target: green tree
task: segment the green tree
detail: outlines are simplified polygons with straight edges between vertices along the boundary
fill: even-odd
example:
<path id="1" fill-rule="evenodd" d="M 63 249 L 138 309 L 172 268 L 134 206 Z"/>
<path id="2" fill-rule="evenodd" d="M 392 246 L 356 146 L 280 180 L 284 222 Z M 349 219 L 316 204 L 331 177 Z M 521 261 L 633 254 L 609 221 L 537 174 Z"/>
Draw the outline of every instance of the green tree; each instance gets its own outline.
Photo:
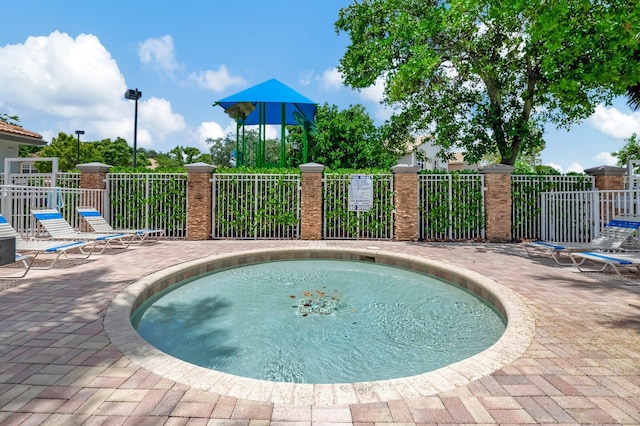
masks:
<path id="1" fill-rule="evenodd" d="M 100 141 L 86 141 L 81 143 L 80 148 L 80 163 L 98 162 L 110 165 L 116 167 L 128 167 L 132 165 L 133 159 L 133 150 L 128 144 L 126 140 L 119 137 L 114 141 L 108 138 Z M 53 138 L 51 142 L 40 150 L 37 156 L 44 157 L 58 157 L 58 166 L 60 171 L 68 171 L 76 169 L 78 152 L 78 143 L 77 138 L 73 135 L 68 135 L 63 132 L 59 132 L 58 136 Z M 140 167 L 148 166 L 151 163 L 145 158 L 144 153 L 138 153 L 137 162 Z M 50 168 L 49 164 L 45 163 L 41 166 L 45 168 Z M 48 170 L 41 169 L 43 172 Z"/>
<path id="2" fill-rule="evenodd" d="M 356 88 L 370 87 L 380 78 L 385 81 L 384 102 L 397 108 L 389 123 L 392 137 L 401 138 L 409 134 L 431 133 L 446 151 L 456 147 L 462 148 L 470 161 L 479 161 L 484 154 L 497 153 L 502 164 L 513 165 L 521 152 L 532 151 L 544 145 L 542 129 L 546 123 L 567 128 L 592 114 L 596 105 L 624 94 L 627 87 L 640 82 L 640 68 L 629 56 L 639 47 L 632 28 L 640 21 L 638 0 L 577 0 L 534 2 L 483 0 L 448 1 L 434 0 L 360 0 L 341 10 L 335 26 L 337 32 L 346 32 L 352 40 L 338 66 L 347 85 Z"/>
<path id="3" fill-rule="evenodd" d="M 236 147 L 235 137 L 229 133 L 225 138 L 207 138 L 206 142 L 209 147 L 212 164 L 218 167 L 232 167 L 232 161 L 233 153 Z"/>
<path id="4" fill-rule="evenodd" d="M 625 140 L 626 144 L 618 151 L 611 154 L 617 158 L 617 165 L 623 167 L 627 167 L 629 160 L 640 160 L 640 142 L 638 139 L 637 134 L 634 133 L 631 137 Z M 636 168 L 636 173 L 640 170 L 640 166 Z"/>
<path id="5" fill-rule="evenodd" d="M 15 115 L 10 115 L 6 113 L 2 113 L 1 115 L 0 113 L 0 121 L 8 124 L 17 126 L 22 127 L 19 123 L 20 121 L 19 116 Z"/>
<path id="6" fill-rule="evenodd" d="M 366 168 L 387 168 L 392 166 L 403 153 L 402 149 L 393 149 L 391 145 L 386 143 L 384 129 L 377 128 L 363 106 L 359 104 L 351 106 L 347 109 L 339 111 L 337 106 L 325 104 L 317 108 L 315 120 L 316 130 L 314 134 L 308 136 L 308 161 L 318 162 L 332 169 L 345 168 L 357 169 Z M 302 148 L 302 127 L 289 127 L 289 141 L 297 143 Z"/>
<path id="7" fill-rule="evenodd" d="M 232 160 L 234 151 L 236 151 L 236 140 L 234 134 L 229 134 L 224 138 L 208 138 L 206 142 L 209 146 L 212 163 L 219 167 L 229 167 L 233 166 Z M 248 128 L 245 132 L 245 165 L 250 165 L 254 164 L 259 138 L 258 130 Z M 264 156 L 266 165 L 279 163 L 280 154 L 280 141 L 276 139 L 267 139 L 265 142 L 265 152 Z"/>

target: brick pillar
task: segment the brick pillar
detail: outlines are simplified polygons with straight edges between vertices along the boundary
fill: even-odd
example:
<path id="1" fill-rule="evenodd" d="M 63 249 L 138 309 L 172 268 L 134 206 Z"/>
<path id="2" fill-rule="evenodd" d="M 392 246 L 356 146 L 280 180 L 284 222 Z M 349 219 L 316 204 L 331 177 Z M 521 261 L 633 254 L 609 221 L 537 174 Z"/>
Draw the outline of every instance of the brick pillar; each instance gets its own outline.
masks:
<path id="1" fill-rule="evenodd" d="M 595 177 L 595 189 L 602 190 L 624 190 L 624 176 L 627 170 L 625 167 L 605 166 L 600 166 L 584 170 L 585 173 Z"/>
<path id="2" fill-rule="evenodd" d="M 112 166 L 95 162 L 93 163 L 80 164 L 76 166 L 80 172 L 80 188 L 85 189 L 106 189 L 106 177 L 109 170 Z"/>
<path id="3" fill-rule="evenodd" d="M 394 209 L 395 213 L 394 222 L 394 238 L 399 241 L 416 241 L 418 238 L 419 205 L 418 198 L 418 167 L 404 164 L 399 164 L 391 168 L 394 176 Z"/>
<path id="4" fill-rule="evenodd" d="M 511 177 L 514 167 L 506 165 L 492 165 L 479 169 L 485 176 L 485 194 L 486 228 L 486 239 L 490 242 L 510 242 L 512 239 L 512 194 Z"/>
<path id="5" fill-rule="evenodd" d="M 212 185 L 211 180 L 212 174 L 215 169 L 212 165 L 204 163 L 193 163 L 185 166 L 188 174 L 187 185 L 187 240 L 206 240 L 210 238 L 212 233 Z"/>
<path id="6" fill-rule="evenodd" d="M 624 179 L 627 169 L 623 167 L 609 166 L 600 166 L 584 170 L 585 173 L 595 177 L 595 186 L 594 190 L 600 190 L 604 191 L 609 190 L 624 190 L 625 183 Z M 612 203 L 607 203 L 606 205 L 601 208 L 606 209 L 600 212 L 601 216 L 605 218 L 610 217 L 614 217 L 624 212 L 624 208 L 621 211 L 620 207 Z"/>
<path id="7" fill-rule="evenodd" d="M 299 166 L 301 173 L 301 186 L 302 190 L 301 197 L 301 240 L 319 240 L 323 238 L 322 229 L 322 206 L 323 196 L 322 198 L 323 188 L 322 180 L 324 165 L 315 163 L 307 163 Z"/>

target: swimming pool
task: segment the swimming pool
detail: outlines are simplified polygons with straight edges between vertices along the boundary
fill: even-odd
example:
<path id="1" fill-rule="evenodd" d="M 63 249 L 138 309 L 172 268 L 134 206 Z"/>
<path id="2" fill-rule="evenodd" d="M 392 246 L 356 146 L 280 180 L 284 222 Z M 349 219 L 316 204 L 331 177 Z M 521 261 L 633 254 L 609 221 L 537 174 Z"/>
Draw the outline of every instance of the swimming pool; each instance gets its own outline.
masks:
<path id="1" fill-rule="evenodd" d="M 373 262 L 309 259 L 258 263 L 219 271 L 177 284 L 147 300 L 132 316 L 134 326 L 145 340 L 168 354 L 197 365 L 249 378 L 283 382 L 308 383 L 345 383 L 383 380 L 424 373 L 467 358 L 489 347 L 499 339 L 506 327 L 502 316 L 471 292 L 428 275 Z"/>
<path id="2" fill-rule="evenodd" d="M 195 387 L 235 397 L 275 403 L 288 403 L 298 395 L 302 398 L 311 398 L 318 403 L 352 403 L 366 401 L 381 401 L 430 395 L 456 388 L 491 373 L 518 358 L 530 344 L 534 331 L 533 318 L 526 306 L 516 293 L 479 274 L 438 261 L 374 249 L 328 248 L 296 248 L 278 249 L 274 248 L 239 252 L 227 255 L 217 255 L 194 260 L 150 275 L 128 287 L 115 298 L 108 310 L 104 324 L 106 332 L 114 345 L 139 365 L 161 376 Z M 205 273 L 241 265 L 284 260 L 289 259 L 332 259 L 371 262 L 399 267 L 433 275 L 454 283 L 482 297 L 508 320 L 504 335 L 494 345 L 476 355 L 426 373 L 385 380 L 349 383 L 313 384 L 288 383 L 252 379 L 205 368 L 167 355 L 151 345 L 138 335 L 131 323 L 131 314 L 146 300 L 174 284 Z"/>

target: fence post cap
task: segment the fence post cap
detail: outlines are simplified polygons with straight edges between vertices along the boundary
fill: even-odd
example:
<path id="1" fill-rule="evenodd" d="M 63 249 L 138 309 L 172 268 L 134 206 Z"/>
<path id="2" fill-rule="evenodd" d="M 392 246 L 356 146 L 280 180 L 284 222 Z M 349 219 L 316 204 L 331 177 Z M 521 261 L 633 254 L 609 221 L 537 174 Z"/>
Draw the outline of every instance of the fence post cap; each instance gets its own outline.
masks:
<path id="1" fill-rule="evenodd" d="M 485 174 L 512 174 L 514 170 L 514 166 L 507 165 L 503 164 L 494 164 L 488 165 L 480 168 L 478 172 Z"/>
<path id="2" fill-rule="evenodd" d="M 97 162 L 93 162 L 91 163 L 79 164 L 76 166 L 81 173 L 106 173 L 113 166 Z"/>
<path id="3" fill-rule="evenodd" d="M 584 170 L 584 173 L 593 176 L 622 176 L 627 172 L 627 168 L 623 167 L 611 166 L 603 165 L 605 166 L 599 166 L 587 169 Z"/>
<path id="4" fill-rule="evenodd" d="M 322 173 L 324 169 L 324 165 L 318 163 L 314 163 L 313 162 L 309 163 L 301 164 L 299 167 L 302 173 Z"/>
<path id="5" fill-rule="evenodd" d="M 397 174 L 417 174 L 419 170 L 420 170 L 418 166 L 414 166 L 407 164 L 397 164 L 391 168 L 392 173 Z"/>
<path id="6" fill-rule="evenodd" d="M 199 162 L 197 163 L 193 163 L 185 165 L 185 169 L 186 169 L 188 173 L 211 173 L 215 170 L 215 166 L 212 165 L 207 163 Z"/>

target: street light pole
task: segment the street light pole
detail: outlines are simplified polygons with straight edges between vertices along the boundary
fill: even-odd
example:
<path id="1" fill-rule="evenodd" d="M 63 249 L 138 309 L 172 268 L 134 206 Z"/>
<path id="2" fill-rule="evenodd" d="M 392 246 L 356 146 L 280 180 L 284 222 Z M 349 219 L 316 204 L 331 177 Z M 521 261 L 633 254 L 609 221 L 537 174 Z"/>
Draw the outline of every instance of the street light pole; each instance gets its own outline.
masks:
<path id="1" fill-rule="evenodd" d="M 133 153 L 133 167 L 136 168 L 137 164 L 137 127 L 138 105 L 138 101 L 142 94 L 137 88 L 134 90 L 130 89 L 125 92 L 125 98 L 131 100 L 135 100 L 134 130 Z"/>
<path id="2" fill-rule="evenodd" d="M 77 162 L 75 163 L 79 164 L 80 162 L 80 145 L 81 147 L 80 139 L 80 135 L 82 135 L 86 132 L 83 130 L 76 130 L 75 133 L 77 136 Z"/>

